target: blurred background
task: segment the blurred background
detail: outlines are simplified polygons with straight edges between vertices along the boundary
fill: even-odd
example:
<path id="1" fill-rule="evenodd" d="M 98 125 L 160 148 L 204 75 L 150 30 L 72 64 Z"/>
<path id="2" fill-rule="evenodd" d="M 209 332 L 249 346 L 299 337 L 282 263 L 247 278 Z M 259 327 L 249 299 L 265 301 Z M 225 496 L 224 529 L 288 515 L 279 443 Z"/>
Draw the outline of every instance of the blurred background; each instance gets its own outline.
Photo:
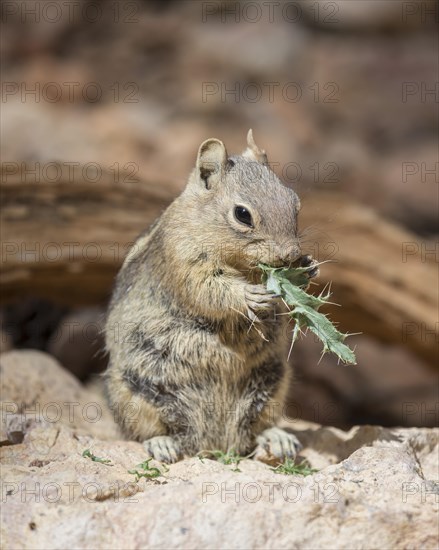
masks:
<path id="1" fill-rule="evenodd" d="M 231 154 L 244 150 L 247 130 L 252 127 L 258 145 L 266 149 L 273 169 L 303 199 L 300 222 L 304 251 L 324 261 L 316 292 L 332 280 L 333 300 L 342 306 L 327 311 L 342 331 L 363 333 L 349 338 L 356 351 L 359 365 L 347 367 L 328 355 L 320 359 L 321 345 L 310 335 L 296 344 L 290 360 L 296 372 L 286 415 L 343 427 L 359 423 L 406 426 L 433 426 L 439 419 L 438 380 L 438 121 L 439 99 L 437 1 L 370 0 L 270 2 L 186 1 L 2 1 L 1 212 L 2 245 L 0 286 L 1 292 L 2 350 L 29 348 L 47 351 L 87 384 L 106 367 L 101 328 L 114 277 L 132 241 L 183 188 L 200 143 L 211 136 L 223 140 Z"/>

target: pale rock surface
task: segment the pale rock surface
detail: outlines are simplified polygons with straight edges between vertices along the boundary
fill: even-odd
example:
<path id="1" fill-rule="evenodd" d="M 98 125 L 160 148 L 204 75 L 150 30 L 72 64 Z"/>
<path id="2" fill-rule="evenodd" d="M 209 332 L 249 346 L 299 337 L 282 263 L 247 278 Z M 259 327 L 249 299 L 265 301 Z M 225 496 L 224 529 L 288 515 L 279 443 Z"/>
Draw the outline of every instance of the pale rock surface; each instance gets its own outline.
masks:
<path id="1" fill-rule="evenodd" d="M 16 415 L 15 423 L 20 419 L 23 424 L 34 421 L 45 422 L 52 426 L 63 423 L 83 434 L 93 435 L 105 439 L 114 439 L 119 432 L 111 413 L 106 405 L 104 395 L 85 389 L 74 376 L 61 367 L 59 363 L 48 354 L 38 351 L 24 351 L 12 351 L 2 354 L 0 361 L 0 368 L 1 378 L 0 391 L 2 406 L 1 441 L 5 441 L 6 418 Z"/>
<path id="2" fill-rule="evenodd" d="M 1 357 L 2 390 L 2 506 L 1 539 L 3 548 L 59 549 L 136 548 L 218 548 L 397 549 L 435 549 L 438 543 L 438 431 L 430 429 L 390 429 L 373 426 L 354 427 L 348 432 L 304 422 L 286 423 L 305 445 L 301 454 L 319 471 L 307 477 L 276 474 L 264 463 L 243 459 L 238 468 L 206 459 L 189 458 L 167 468 L 157 463 L 163 475 L 155 479 L 135 481 L 135 476 L 127 472 L 146 459 L 142 444 L 122 440 L 96 385 L 84 388 L 49 356 L 40 352 L 22 352 L 12 351 Z M 88 403 L 99 403 L 103 414 L 99 422 L 88 422 L 82 414 L 69 417 L 66 403 L 79 402 L 76 412 Z M 62 413 L 57 421 L 42 410 L 49 403 L 58 403 Z M 110 465 L 95 462 L 81 455 L 88 448 L 97 456 L 112 460 Z M 24 412 L 38 404 L 42 407 L 40 414 Z M 12 401 L 18 403 L 16 411 L 11 408 Z"/>

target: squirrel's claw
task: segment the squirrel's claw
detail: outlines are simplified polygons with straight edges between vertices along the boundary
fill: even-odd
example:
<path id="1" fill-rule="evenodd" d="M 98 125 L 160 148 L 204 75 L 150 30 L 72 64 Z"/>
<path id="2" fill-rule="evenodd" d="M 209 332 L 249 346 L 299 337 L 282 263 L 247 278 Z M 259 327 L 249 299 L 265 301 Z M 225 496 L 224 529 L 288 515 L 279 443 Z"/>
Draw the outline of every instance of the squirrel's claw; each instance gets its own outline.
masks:
<path id="1" fill-rule="evenodd" d="M 155 436 L 143 442 L 144 450 L 157 461 L 168 463 L 175 463 L 181 458 L 182 454 L 179 444 L 172 437 L 166 436 Z"/>
<path id="2" fill-rule="evenodd" d="M 311 267 L 313 268 L 306 272 L 306 274 L 310 279 L 318 276 L 319 272 L 318 261 L 314 259 L 311 255 L 305 255 L 300 258 L 299 263 L 300 267 Z"/>
<path id="3" fill-rule="evenodd" d="M 302 446 L 296 436 L 278 427 L 273 427 L 265 430 L 256 438 L 257 446 L 255 454 L 255 458 L 259 460 L 271 462 L 273 461 L 282 462 L 287 458 L 294 459 L 302 447 Z"/>
<path id="4" fill-rule="evenodd" d="M 247 315 L 249 319 L 253 322 L 259 323 L 260 321 L 260 320 L 254 312 L 249 308 L 247 308 Z"/>
<path id="5" fill-rule="evenodd" d="M 245 299 L 248 309 L 252 310 L 254 313 L 260 310 L 268 310 L 274 307 L 275 304 L 279 297 L 279 295 L 268 291 L 264 285 L 254 285 L 248 284 L 245 288 Z M 257 320 L 257 315 L 255 319 L 252 320 Z"/>

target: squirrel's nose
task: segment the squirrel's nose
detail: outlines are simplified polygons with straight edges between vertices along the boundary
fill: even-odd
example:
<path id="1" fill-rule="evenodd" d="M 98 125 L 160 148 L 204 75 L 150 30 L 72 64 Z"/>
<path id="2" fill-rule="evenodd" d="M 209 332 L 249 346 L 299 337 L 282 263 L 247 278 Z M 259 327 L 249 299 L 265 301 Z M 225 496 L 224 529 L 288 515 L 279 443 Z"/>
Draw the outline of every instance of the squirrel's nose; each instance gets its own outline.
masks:
<path id="1" fill-rule="evenodd" d="M 292 245 L 291 244 L 282 246 L 279 251 L 279 256 L 280 260 L 284 263 L 292 263 L 296 260 L 301 256 L 301 249 L 299 244 L 296 243 Z"/>

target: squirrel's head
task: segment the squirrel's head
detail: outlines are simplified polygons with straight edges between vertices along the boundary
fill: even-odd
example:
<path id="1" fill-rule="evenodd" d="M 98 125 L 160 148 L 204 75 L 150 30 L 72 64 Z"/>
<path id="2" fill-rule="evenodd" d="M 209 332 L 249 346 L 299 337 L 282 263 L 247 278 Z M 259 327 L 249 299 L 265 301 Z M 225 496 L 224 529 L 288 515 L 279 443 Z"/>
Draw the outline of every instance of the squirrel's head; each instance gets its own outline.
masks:
<path id="1" fill-rule="evenodd" d="M 265 151 L 258 148 L 254 141 L 252 131 L 250 129 L 247 136 L 247 149 L 240 155 L 229 157 L 223 143 L 217 139 L 209 139 L 203 142 L 199 149 L 195 168 L 191 175 L 184 195 L 191 199 L 191 215 L 197 218 L 190 221 L 197 224 L 207 246 L 221 246 L 222 253 L 227 263 L 238 264 L 244 268 L 251 268 L 260 263 L 276 266 L 292 264 L 301 254 L 298 236 L 297 220 L 301 202 L 295 192 L 281 183 L 269 166 Z"/>

